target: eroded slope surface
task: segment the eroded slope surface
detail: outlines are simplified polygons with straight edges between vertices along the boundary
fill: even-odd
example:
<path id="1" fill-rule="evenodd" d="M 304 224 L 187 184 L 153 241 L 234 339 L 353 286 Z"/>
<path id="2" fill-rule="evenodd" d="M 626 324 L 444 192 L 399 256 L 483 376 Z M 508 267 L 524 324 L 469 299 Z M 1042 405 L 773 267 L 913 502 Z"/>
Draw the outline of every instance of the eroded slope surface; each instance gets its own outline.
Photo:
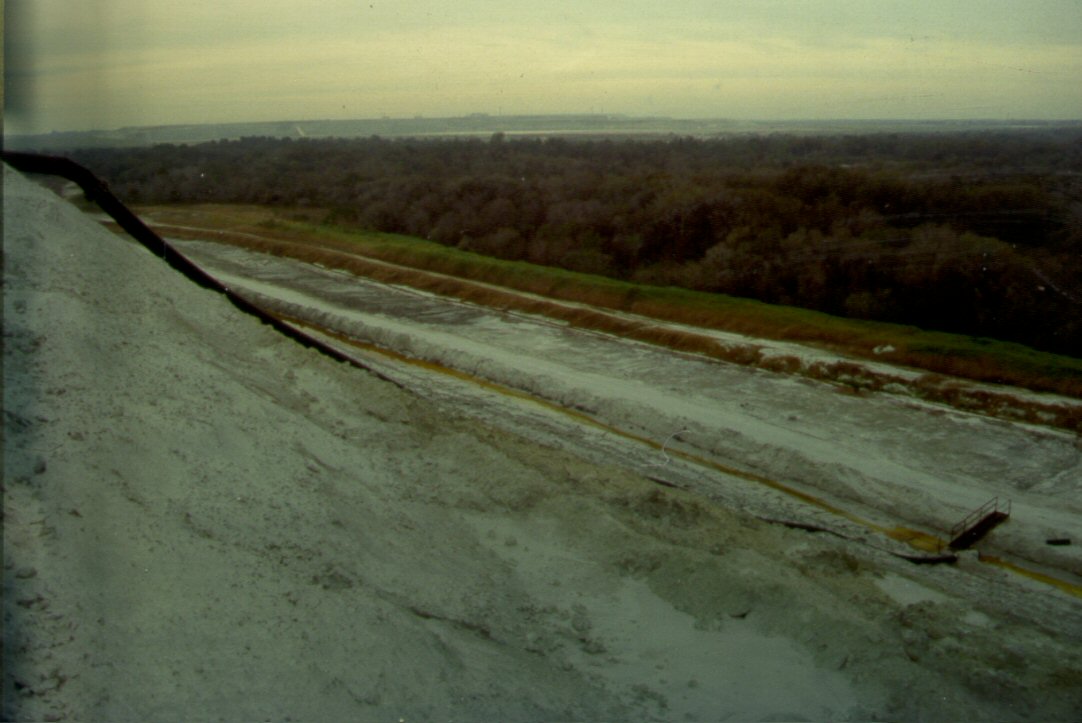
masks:
<path id="1" fill-rule="evenodd" d="M 768 524 L 699 495 L 660 487 L 616 460 L 592 459 L 530 427 L 486 423 L 439 399 L 427 399 L 301 348 L 174 274 L 143 250 L 87 223 L 76 210 L 17 175 L 5 170 L 4 305 L 4 717 L 32 720 L 486 718 L 503 720 L 838 719 L 1073 719 L 1081 712 L 1082 615 L 1076 598 L 978 566 L 919 568 L 863 545 Z"/>

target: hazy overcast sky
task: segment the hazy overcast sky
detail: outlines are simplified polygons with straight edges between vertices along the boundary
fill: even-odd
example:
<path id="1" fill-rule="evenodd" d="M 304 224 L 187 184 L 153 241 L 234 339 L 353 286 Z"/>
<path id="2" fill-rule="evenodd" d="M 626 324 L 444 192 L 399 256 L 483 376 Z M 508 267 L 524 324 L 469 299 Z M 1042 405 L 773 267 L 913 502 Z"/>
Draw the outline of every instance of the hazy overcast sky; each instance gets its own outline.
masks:
<path id="1" fill-rule="evenodd" d="M 393 116 L 589 112 L 754 119 L 831 118 L 1082 118 L 1082 0 L 566 0 L 110 0 L 7 0 L 5 31 L 8 131 L 31 132 L 177 123 Z"/>

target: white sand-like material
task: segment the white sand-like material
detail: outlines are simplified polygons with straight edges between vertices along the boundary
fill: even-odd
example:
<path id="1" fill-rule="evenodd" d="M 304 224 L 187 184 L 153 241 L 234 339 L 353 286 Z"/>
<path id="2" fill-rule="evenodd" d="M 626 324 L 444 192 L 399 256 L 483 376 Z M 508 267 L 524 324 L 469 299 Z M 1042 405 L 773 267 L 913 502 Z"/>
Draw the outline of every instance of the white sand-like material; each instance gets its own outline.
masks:
<path id="1" fill-rule="evenodd" d="M 528 429 L 500 430 L 299 346 L 180 276 L 140 247 L 100 229 L 58 196 L 4 169 L 4 718 L 23 720 L 836 720 L 1077 719 L 1082 710 L 1082 612 L 1077 598 L 972 563 L 959 568 L 919 567 L 857 544 L 764 523 L 678 491 L 661 488 L 617 464 L 593 463 L 530 439 Z"/>

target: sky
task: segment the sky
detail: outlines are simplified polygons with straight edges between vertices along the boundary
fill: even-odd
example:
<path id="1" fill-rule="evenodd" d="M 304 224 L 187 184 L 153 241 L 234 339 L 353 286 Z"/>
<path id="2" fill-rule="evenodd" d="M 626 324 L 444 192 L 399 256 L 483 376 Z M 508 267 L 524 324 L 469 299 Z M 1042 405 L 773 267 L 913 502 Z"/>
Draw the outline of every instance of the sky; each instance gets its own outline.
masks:
<path id="1" fill-rule="evenodd" d="M 543 113 L 604 113 L 682 118 L 793 119 L 1082 119 L 1082 0 L 512 0 L 78 0 L 7 0 L 5 7 L 5 132 L 25 133 L 212 122 Z"/>

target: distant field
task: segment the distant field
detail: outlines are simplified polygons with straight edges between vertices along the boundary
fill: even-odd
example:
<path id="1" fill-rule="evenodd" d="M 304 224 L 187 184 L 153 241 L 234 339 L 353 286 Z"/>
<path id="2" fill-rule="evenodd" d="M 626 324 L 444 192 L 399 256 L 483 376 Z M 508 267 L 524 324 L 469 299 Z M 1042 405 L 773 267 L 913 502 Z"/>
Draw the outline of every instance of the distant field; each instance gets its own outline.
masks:
<path id="1" fill-rule="evenodd" d="M 168 235 L 213 238 L 276 254 L 338 267 L 487 304 L 512 308 L 524 302 L 491 289 L 377 269 L 363 259 L 373 259 L 558 300 L 643 315 L 661 320 L 739 333 L 750 337 L 797 342 L 822 348 L 845 356 L 923 370 L 917 392 L 923 396 L 973 410 L 997 413 L 997 395 L 954 388 L 948 377 L 1054 393 L 1082 399 L 1082 360 L 1038 351 L 1014 343 L 922 330 L 914 327 L 841 318 L 802 309 L 670 287 L 649 286 L 525 263 L 495 259 L 417 238 L 334 227 L 320 223 L 322 211 L 307 209 L 290 211 L 251 206 L 197 205 L 141 207 L 140 214 L 155 224 L 168 226 Z M 894 381 L 889 376 L 869 374 L 849 363 L 803 365 L 800 360 L 761 356 L 751 347 L 727 350 L 727 360 L 843 382 L 857 392 L 882 388 Z M 1031 420 L 1068 428 L 1082 429 L 1079 413 L 1052 405 L 1035 410 Z M 564 321 L 632 336 L 645 333 L 632 327 L 581 313 Z M 690 351 L 705 351 L 692 335 L 662 337 L 642 339 Z M 527 311 L 550 313 L 541 303 Z M 1009 412 L 1001 416 L 1026 417 L 1025 413 Z"/>

